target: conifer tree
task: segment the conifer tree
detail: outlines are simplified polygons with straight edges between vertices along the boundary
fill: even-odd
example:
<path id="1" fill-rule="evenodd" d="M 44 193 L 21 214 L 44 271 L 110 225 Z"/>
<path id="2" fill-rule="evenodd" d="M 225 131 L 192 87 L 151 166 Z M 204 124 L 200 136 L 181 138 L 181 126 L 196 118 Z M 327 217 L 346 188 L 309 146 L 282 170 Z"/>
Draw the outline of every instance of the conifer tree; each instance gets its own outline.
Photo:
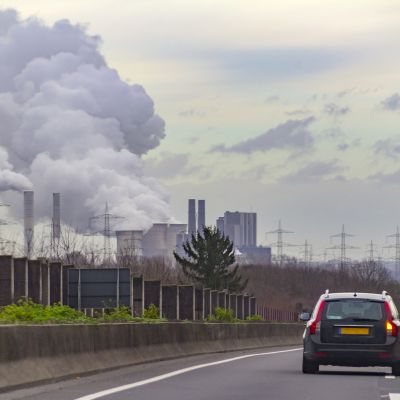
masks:
<path id="1" fill-rule="evenodd" d="M 183 246 L 185 256 L 181 256 L 174 251 L 174 256 L 176 260 L 182 267 L 184 274 L 188 277 L 195 283 L 199 283 L 208 288 L 221 290 L 226 289 L 233 291 L 241 291 L 245 288 L 247 284 L 238 273 L 238 265 L 234 266 L 235 260 L 233 245 L 229 238 L 224 236 L 216 227 L 204 227 L 201 232 L 191 235 L 191 240 L 186 241 Z"/>

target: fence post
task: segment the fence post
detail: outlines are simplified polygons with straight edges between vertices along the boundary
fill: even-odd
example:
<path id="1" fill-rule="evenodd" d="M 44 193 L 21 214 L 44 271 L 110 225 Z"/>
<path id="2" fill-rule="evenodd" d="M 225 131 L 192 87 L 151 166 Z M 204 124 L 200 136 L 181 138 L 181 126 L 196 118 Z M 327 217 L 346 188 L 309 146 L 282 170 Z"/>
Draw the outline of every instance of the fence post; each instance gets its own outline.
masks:
<path id="1" fill-rule="evenodd" d="M 116 289 L 116 307 L 119 308 L 120 300 L 120 276 L 119 271 L 120 273 L 119 265 L 117 268 L 117 272 Z"/>
<path id="2" fill-rule="evenodd" d="M 162 313 L 163 301 L 162 286 L 160 282 L 160 293 L 159 297 L 160 295 L 159 306 L 159 316 L 161 320 L 163 318 Z"/>
<path id="3" fill-rule="evenodd" d="M 27 301 L 29 297 L 29 275 L 28 264 L 28 260 L 26 257 L 25 262 L 25 300 Z"/>
<path id="4" fill-rule="evenodd" d="M 78 272 L 78 311 L 81 311 L 81 270 L 79 267 Z"/>
<path id="5" fill-rule="evenodd" d="M 180 318 L 179 319 L 180 313 L 180 307 L 179 294 L 180 288 L 179 290 L 179 285 L 177 285 L 176 296 L 177 296 L 176 303 L 177 304 L 176 308 L 176 312 L 177 318 L 175 319 L 179 320 Z"/>
<path id="6" fill-rule="evenodd" d="M 11 257 L 11 302 L 14 303 L 15 303 L 15 284 L 14 267 L 14 257 Z"/>
<path id="7" fill-rule="evenodd" d="M 193 297 L 192 303 L 193 301 L 192 308 L 193 317 L 192 320 L 195 321 L 196 319 L 196 300 L 195 291 L 195 287 L 193 284 L 192 291 L 192 299 Z"/>

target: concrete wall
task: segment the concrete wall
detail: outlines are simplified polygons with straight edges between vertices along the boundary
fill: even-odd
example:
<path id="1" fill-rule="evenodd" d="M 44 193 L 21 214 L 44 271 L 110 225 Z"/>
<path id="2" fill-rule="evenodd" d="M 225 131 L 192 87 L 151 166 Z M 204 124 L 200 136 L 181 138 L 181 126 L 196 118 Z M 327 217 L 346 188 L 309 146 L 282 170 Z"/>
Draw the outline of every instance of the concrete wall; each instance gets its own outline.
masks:
<path id="1" fill-rule="evenodd" d="M 299 345 L 304 327 L 300 324 L 273 324 L 265 323 L 233 324 L 183 323 L 161 323 L 159 324 L 115 324 L 91 325 L 0 326 L 0 391 L 9 390 L 15 387 L 90 373 L 145 362 L 197 354 L 282 345 Z"/>

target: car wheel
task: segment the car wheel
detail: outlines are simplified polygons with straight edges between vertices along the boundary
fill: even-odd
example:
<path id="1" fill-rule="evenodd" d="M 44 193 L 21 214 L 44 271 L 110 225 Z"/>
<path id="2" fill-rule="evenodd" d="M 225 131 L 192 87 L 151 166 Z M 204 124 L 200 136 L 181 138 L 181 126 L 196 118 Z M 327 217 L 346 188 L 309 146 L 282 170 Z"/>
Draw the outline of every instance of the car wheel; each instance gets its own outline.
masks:
<path id="1" fill-rule="evenodd" d="M 396 376 L 400 376 L 400 364 L 394 364 L 392 367 L 392 375 Z"/>
<path id="2" fill-rule="evenodd" d="M 318 372 L 319 370 L 319 364 L 316 362 L 311 360 L 307 360 L 303 355 L 302 371 L 303 373 L 308 374 L 313 374 Z"/>

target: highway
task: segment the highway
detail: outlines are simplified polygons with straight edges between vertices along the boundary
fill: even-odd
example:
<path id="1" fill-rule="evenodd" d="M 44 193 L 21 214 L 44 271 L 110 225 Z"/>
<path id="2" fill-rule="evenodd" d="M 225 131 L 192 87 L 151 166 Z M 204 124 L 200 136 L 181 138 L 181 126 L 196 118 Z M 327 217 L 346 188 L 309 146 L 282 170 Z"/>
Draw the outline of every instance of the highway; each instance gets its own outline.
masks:
<path id="1" fill-rule="evenodd" d="M 248 351 L 204 355 L 133 366 L 86 377 L 81 377 L 57 383 L 0 394 L 0 400 L 28 399 L 33 400 L 93 400 L 97 399 L 112 400 L 238 400 L 246 399 L 253 400 L 370 400 L 400 400 L 400 378 L 393 378 L 390 368 L 365 368 L 321 367 L 321 373 L 314 375 L 304 375 L 301 371 L 301 349 L 282 347 L 284 348 L 267 348 Z"/>

